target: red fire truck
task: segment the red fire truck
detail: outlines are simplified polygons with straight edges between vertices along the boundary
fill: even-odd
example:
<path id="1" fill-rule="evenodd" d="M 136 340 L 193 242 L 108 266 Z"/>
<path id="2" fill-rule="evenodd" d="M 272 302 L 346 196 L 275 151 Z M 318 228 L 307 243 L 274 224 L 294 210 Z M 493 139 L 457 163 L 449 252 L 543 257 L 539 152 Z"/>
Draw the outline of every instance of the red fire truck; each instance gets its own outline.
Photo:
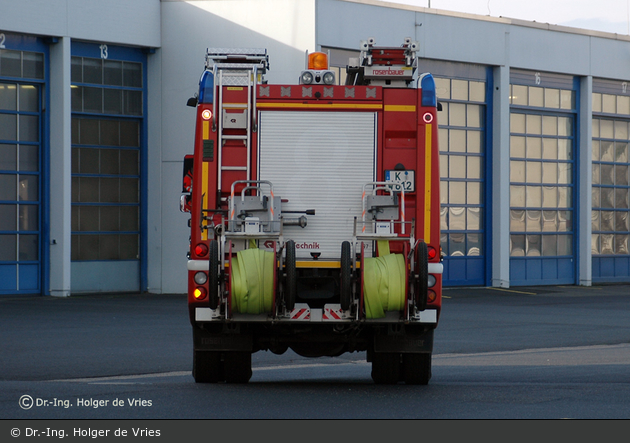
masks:
<path id="1" fill-rule="evenodd" d="M 190 214 L 190 250 L 188 256 L 188 303 L 194 343 L 193 375 L 196 382 L 247 383 L 251 378 L 252 353 L 263 350 L 281 354 L 290 349 L 304 357 L 338 356 L 347 352 L 366 352 L 374 383 L 428 384 L 430 377 L 434 333 L 440 315 L 442 282 L 440 242 L 439 161 L 436 88 L 432 75 L 418 73 L 417 43 L 407 38 L 400 47 L 378 47 L 373 38 L 361 42 L 360 56 L 348 61 L 345 85 L 337 85 L 336 72 L 328 67 L 328 54 L 320 52 L 306 53 L 306 67 L 295 84 L 270 84 L 264 79 L 270 63 L 266 49 L 208 49 L 198 92 L 187 104 L 196 108 L 195 152 L 184 161 L 184 188 L 179 209 Z"/>

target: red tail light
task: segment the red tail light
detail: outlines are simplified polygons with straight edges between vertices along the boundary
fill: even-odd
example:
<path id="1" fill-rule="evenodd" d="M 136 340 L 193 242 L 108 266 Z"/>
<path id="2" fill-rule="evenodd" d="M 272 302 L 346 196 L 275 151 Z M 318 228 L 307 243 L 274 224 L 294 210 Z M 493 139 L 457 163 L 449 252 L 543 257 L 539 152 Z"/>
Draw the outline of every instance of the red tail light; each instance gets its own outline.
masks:
<path id="1" fill-rule="evenodd" d="M 208 248 L 206 244 L 200 243 L 201 244 L 197 244 L 195 248 L 195 254 L 199 257 L 203 257 L 207 255 L 208 253 Z"/>
<path id="2" fill-rule="evenodd" d="M 437 250 L 434 248 L 430 246 L 428 248 L 428 257 L 430 260 L 434 259 L 437 255 Z"/>

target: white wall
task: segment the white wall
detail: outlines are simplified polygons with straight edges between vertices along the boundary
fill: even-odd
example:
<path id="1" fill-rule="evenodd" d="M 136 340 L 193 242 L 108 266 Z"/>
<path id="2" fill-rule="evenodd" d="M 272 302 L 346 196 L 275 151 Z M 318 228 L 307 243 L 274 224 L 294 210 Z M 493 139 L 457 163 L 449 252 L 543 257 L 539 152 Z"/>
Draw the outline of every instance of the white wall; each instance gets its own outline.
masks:
<path id="1" fill-rule="evenodd" d="M 47 36 L 68 37 L 76 39 L 141 46 L 156 47 L 160 46 L 160 0 L 3 0 L 0 15 L 0 30 Z"/>
<path id="2" fill-rule="evenodd" d="M 162 99 L 161 138 L 161 218 L 161 260 L 150 258 L 148 274 L 150 291 L 169 293 L 184 293 L 187 289 L 186 252 L 188 248 L 189 229 L 186 224 L 190 215 L 179 213 L 183 160 L 184 155 L 192 154 L 195 122 L 195 109 L 186 106 L 186 100 L 197 92 L 199 79 L 204 69 L 205 55 L 207 47 L 232 48 L 267 48 L 271 66 L 266 77 L 271 83 L 295 83 L 304 64 L 305 50 L 315 51 L 315 0 L 226 0 L 204 1 L 176 1 L 162 0 L 161 92 Z"/>
<path id="3" fill-rule="evenodd" d="M 377 45 L 401 45 L 404 37 L 410 37 L 420 42 L 420 57 L 433 59 L 499 66 L 609 78 L 624 79 L 630 71 L 630 36 L 605 33 L 511 19 L 471 15 L 425 8 L 405 6 L 376 1 L 330 0 L 317 0 L 317 45 L 354 50 L 359 49 L 359 41 L 375 36 Z"/>
<path id="4" fill-rule="evenodd" d="M 50 212 L 49 233 L 50 237 L 49 246 L 49 270 L 50 280 L 48 289 L 51 295 L 64 297 L 70 295 L 71 289 L 71 271 L 70 267 L 71 245 L 71 93 L 70 89 L 71 79 L 70 65 L 71 55 L 71 43 L 69 38 L 63 37 L 55 44 L 50 47 L 50 163 L 50 170 L 55 172 L 49 177 L 50 189 Z M 43 268 L 48 264 L 43 263 Z"/>

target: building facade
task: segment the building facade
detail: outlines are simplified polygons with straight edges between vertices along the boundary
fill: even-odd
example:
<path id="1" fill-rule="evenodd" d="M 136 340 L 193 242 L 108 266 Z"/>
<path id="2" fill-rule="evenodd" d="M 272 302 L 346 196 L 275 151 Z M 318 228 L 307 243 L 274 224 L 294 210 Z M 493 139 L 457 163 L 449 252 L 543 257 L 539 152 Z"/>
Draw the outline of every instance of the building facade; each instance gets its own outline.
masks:
<path id="1" fill-rule="evenodd" d="M 358 54 L 359 42 L 373 36 L 378 45 L 399 46 L 407 36 L 420 43 L 420 71 L 434 74 L 442 109 L 439 114 L 441 159 L 442 243 L 446 286 L 501 286 L 581 284 L 630 281 L 629 159 L 630 131 L 630 36 L 598 32 L 504 18 L 470 15 L 368 0 L 134 0 L 62 0 L 63 5 L 42 0 L 6 0 L 0 20 L 0 294 L 69 295 L 75 293 L 145 291 L 159 293 L 186 292 L 187 217 L 178 210 L 184 154 L 193 153 L 194 111 L 185 104 L 197 89 L 207 47 L 264 47 L 270 56 L 269 83 L 296 83 L 307 51 L 330 51 L 331 63 L 342 79 L 347 58 Z"/>

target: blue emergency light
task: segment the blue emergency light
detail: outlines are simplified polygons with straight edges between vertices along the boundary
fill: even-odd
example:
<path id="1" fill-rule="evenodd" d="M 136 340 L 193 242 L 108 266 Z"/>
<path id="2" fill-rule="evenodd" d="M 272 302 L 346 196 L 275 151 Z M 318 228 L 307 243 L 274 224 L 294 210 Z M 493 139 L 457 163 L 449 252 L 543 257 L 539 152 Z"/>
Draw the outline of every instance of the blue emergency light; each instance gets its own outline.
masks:
<path id="1" fill-rule="evenodd" d="M 420 86 L 422 90 L 422 99 L 421 103 L 422 107 L 436 107 L 437 105 L 436 88 L 434 79 L 431 74 L 424 74 L 420 80 Z"/>
<path id="2" fill-rule="evenodd" d="M 214 78 L 213 73 L 209 70 L 205 70 L 201 77 L 199 85 L 199 103 L 213 103 L 214 82 Z"/>

